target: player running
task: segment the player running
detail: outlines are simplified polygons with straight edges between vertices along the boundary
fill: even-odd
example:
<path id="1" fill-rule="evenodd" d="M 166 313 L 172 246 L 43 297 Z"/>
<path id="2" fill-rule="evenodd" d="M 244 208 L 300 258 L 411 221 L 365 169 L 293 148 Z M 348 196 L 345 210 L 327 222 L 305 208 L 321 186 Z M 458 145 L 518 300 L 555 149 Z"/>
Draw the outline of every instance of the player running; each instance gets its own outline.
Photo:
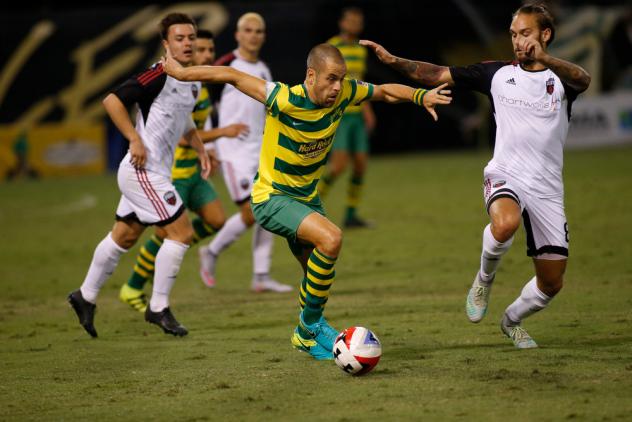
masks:
<path id="1" fill-rule="evenodd" d="M 194 233 L 182 200 L 171 182 L 171 167 L 177 142 L 184 137 L 198 153 L 202 178 L 207 179 L 211 167 L 191 115 L 201 88 L 200 82 L 181 82 L 167 75 L 159 62 L 142 73 L 129 79 L 107 96 L 103 102 L 108 115 L 130 144 L 128 152 L 121 162 L 118 171 L 118 184 L 122 194 L 116 213 L 116 220 L 112 231 L 98 244 L 83 285 L 68 296 L 68 300 L 79 318 L 79 322 L 92 337 L 98 337 L 93 323 L 97 296 L 101 288 L 117 266 L 121 255 L 133 246 L 148 225 L 156 225 L 165 231 L 165 240 L 156 256 L 153 292 L 145 313 L 146 321 L 160 326 L 164 332 L 183 337 L 189 332 L 174 317 L 169 308 L 169 296 L 184 256 L 192 241 Z M 163 47 L 172 53 L 175 61 L 182 66 L 190 65 L 193 55 L 193 46 L 196 36 L 196 25 L 192 18 L 185 14 L 173 13 L 166 16 L 159 24 Z M 138 104 L 136 127 L 132 123 L 126 107 Z"/>
<path id="2" fill-rule="evenodd" d="M 538 345 L 520 325 L 523 319 L 545 308 L 562 287 L 568 254 L 569 231 L 564 209 L 562 172 L 564 143 L 567 135 L 572 104 L 579 94 L 589 87 L 591 76 L 579 66 L 552 56 L 547 52 L 547 46 L 554 40 L 555 31 L 552 16 L 543 5 L 524 5 L 513 14 L 510 31 L 515 57 L 515 62 L 485 62 L 463 67 L 447 67 L 395 57 L 378 44 L 368 41 L 360 41 L 374 50 L 381 61 L 390 65 L 416 81 L 425 84 L 447 83 L 486 94 L 491 99 L 497 126 L 496 141 L 493 158 L 485 168 L 483 190 L 485 205 L 491 221 L 484 229 L 481 265 L 466 299 L 466 312 L 470 321 L 479 322 L 486 314 L 490 292 L 500 260 L 510 247 L 522 217 L 527 237 L 527 255 L 533 258 L 536 274 L 524 287 L 519 297 L 505 310 L 501 323 L 502 332 L 508 336 L 517 348 L 534 348 Z"/>
<path id="3" fill-rule="evenodd" d="M 172 181 L 186 208 L 194 211 L 198 216 L 192 222 L 194 233 L 193 244 L 217 232 L 224 224 L 226 220 L 222 205 L 211 182 L 201 178 L 197 151 L 182 139 L 175 151 L 175 160 L 172 170 Z M 146 312 L 147 300 L 143 290 L 145 283 L 153 278 L 155 258 L 165 237 L 165 231 L 156 226 L 156 231 L 141 248 L 129 280 L 121 288 L 119 296 L 120 300 L 141 312 Z M 201 140 L 205 143 L 210 143 L 223 136 L 234 141 L 237 136 L 248 131 L 247 125 L 236 123 L 213 129 L 211 125 L 210 114 L 212 110 L 208 88 L 203 85 L 192 115 Z M 197 65 L 211 65 L 215 60 L 215 45 L 213 35 L 209 30 L 198 29 L 194 46 L 193 63 Z"/>
<path id="4" fill-rule="evenodd" d="M 163 61 L 166 72 L 179 80 L 231 84 L 242 92 L 265 105 L 267 113 L 258 172 L 253 189 L 251 202 L 256 220 L 263 228 L 286 238 L 292 252 L 302 266 L 305 275 L 301 283 L 299 299 L 302 310 L 291 340 L 293 346 L 317 359 L 332 359 L 332 347 L 337 331 L 330 326 L 322 315 L 335 274 L 334 267 L 341 248 L 342 231 L 326 218 L 316 187 L 331 148 L 334 135 L 347 106 L 360 104 L 365 100 L 384 101 L 389 103 L 412 102 L 424 106 L 436 120 L 435 105 L 450 103 L 449 91 L 441 91 L 445 84 L 430 91 L 396 84 L 375 85 L 345 78 L 346 66 L 340 51 L 329 44 L 319 44 L 308 54 L 306 78 L 303 84 L 291 86 L 278 82 L 270 82 L 229 67 L 217 66 L 184 68 L 168 55 Z"/>

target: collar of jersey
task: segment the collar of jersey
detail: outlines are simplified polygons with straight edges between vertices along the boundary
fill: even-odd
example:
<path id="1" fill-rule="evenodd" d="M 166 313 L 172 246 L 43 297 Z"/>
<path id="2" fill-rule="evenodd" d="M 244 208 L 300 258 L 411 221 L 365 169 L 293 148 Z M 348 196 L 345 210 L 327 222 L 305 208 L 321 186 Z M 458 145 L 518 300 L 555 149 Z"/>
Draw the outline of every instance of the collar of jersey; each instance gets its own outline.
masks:
<path id="1" fill-rule="evenodd" d="M 533 70 L 525 69 L 521 63 L 519 65 L 522 70 L 526 72 L 532 73 L 536 73 L 543 72 L 547 70 L 549 69 L 545 67 L 544 69 L 537 70 Z"/>

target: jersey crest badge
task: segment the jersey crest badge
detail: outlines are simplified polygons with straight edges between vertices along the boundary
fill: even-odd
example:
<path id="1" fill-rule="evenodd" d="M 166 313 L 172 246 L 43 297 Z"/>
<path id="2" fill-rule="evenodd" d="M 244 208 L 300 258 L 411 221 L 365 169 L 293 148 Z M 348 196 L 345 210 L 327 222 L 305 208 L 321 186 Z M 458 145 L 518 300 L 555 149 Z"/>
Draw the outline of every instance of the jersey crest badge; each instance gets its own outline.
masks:
<path id="1" fill-rule="evenodd" d="M 164 194 L 164 199 L 169 205 L 174 206 L 176 203 L 176 197 L 173 191 L 169 191 Z"/>
<path id="2" fill-rule="evenodd" d="M 500 181 L 499 181 L 493 184 L 493 188 L 498 188 L 506 184 L 506 181 L 502 180 Z"/>
<path id="3" fill-rule="evenodd" d="M 546 92 L 550 95 L 552 95 L 554 91 L 554 85 L 555 83 L 554 78 L 549 78 L 546 82 Z"/>
<path id="4" fill-rule="evenodd" d="M 198 89 L 197 85 L 193 84 L 191 87 L 192 94 L 195 99 L 197 99 L 198 95 Z"/>

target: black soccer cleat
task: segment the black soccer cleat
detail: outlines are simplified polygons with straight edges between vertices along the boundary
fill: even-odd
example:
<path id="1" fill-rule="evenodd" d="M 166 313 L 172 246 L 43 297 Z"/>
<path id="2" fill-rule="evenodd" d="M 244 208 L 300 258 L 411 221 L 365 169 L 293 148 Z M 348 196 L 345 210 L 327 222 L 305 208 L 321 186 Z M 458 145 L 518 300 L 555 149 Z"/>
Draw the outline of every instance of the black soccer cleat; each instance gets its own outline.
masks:
<path id="1" fill-rule="evenodd" d="M 82 295 L 80 290 L 77 290 L 70 293 L 67 298 L 68 302 L 72 307 L 79 318 L 79 322 L 91 337 L 96 338 L 97 334 L 96 330 L 93 324 L 96 309 L 96 305 L 85 300 Z"/>
<path id="2" fill-rule="evenodd" d="M 355 216 L 350 218 L 345 219 L 344 223 L 343 224 L 344 228 L 369 228 L 369 229 L 374 227 L 373 223 L 365 220 Z"/>
<path id="3" fill-rule="evenodd" d="M 159 312 L 152 312 L 149 305 L 145 312 L 145 320 L 150 323 L 157 325 L 162 328 L 165 333 L 181 337 L 188 334 L 188 330 L 176 320 L 168 307 Z"/>

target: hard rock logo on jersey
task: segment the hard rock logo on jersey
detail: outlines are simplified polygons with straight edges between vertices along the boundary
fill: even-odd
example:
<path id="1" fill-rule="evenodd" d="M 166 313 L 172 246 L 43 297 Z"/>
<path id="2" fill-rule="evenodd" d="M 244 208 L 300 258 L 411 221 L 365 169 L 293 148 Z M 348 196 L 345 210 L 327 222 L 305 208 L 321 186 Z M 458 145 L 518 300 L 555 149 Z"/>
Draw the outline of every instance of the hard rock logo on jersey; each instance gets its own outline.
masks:
<path id="1" fill-rule="evenodd" d="M 197 85 L 193 84 L 191 87 L 192 94 L 195 99 L 197 99 L 198 95 L 198 90 Z"/>
<path id="2" fill-rule="evenodd" d="M 331 144 L 334 136 L 330 136 L 330 137 L 307 143 L 301 144 L 298 149 L 298 153 L 303 155 L 306 158 L 312 158 L 318 156 L 326 150 Z"/>
<path id="3" fill-rule="evenodd" d="M 550 95 L 552 95 L 554 91 L 554 85 L 555 83 L 554 78 L 549 78 L 546 82 L 546 92 Z"/>
<path id="4" fill-rule="evenodd" d="M 173 191 L 169 191 L 164 194 L 164 199 L 169 205 L 174 206 L 176 203 L 176 197 Z"/>

